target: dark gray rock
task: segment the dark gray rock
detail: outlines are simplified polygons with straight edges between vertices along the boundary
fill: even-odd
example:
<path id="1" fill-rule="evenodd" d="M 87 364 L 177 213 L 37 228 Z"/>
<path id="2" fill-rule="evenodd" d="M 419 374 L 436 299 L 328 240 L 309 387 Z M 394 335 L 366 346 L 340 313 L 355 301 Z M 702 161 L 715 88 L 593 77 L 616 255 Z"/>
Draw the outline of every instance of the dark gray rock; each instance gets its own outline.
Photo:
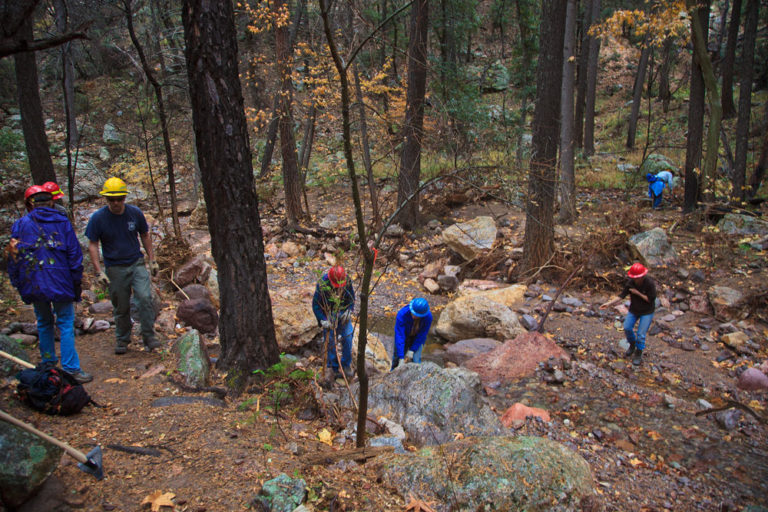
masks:
<path id="1" fill-rule="evenodd" d="M 371 382 L 368 399 L 370 415 L 384 416 L 402 425 L 414 443 L 420 445 L 440 444 L 452 439 L 455 433 L 467 435 L 498 435 L 504 430 L 496 415 L 483 400 L 480 381 L 477 374 L 464 368 L 441 368 L 430 361 L 419 364 L 405 364 Z M 351 405 L 346 392 L 340 399 L 343 405 Z M 356 396 L 358 383 L 352 385 L 352 395 Z"/>
<path id="2" fill-rule="evenodd" d="M 735 429 L 738 425 L 739 420 L 741 416 L 741 411 L 737 409 L 730 409 L 716 413 L 715 414 L 716 420 L 720 426 L 724 429 L 729 431 Z"/>
<path id="3" fill-rule="evenodd" d="M 0 421 L 0 500 L 6 507 L 15 508 L 27 501 L 38 489 L 58 466 L 63 450 L 43 440 L 39 437 L 17 427 L 5 421 Z"/>
<path id="4" fill-rule="evenodd" d="M 110 300 L 103 300 L 90 305 L 88 309 L 89 313 L 94 314 L 112 314 L 113 310 L 113 306 Z"/>
<path id="5" fill-rule="evenodd" d="M 659 227 L 634 235 L 630 238 L 628 244 L 633 253 L 648 266 L 653 267 L 676 264 L 678 259 L 676 252 L 669 242 L 665 230 Z"/>
<path id="6" fill-rule="evenodd" d="M 206 299 L 193 299 L 182 302 L 177 309 L 176 316 L 186 324 L 204 333 L 214 333 L 218 324 L 218 313 L 216 309 L 210 301 Z"/>
<path id="7" fill-rule="evenodd" d="M 441 290 L 446 291 L 453 291 L 458 287 L 459 283 L 458 278 L 454 275 L 441 275 L 437 277 L 437 282 Z"/>
<path id="8" fill-rule="evenodd" d="M 459 366 L 463 365 L 468 360 L 480 354 L 488 352 L 501 345 L 501 342 L 488 338 L 473 338 L 464 340 L 451 344 L 444 345 L 446 351 L 444 357 L 445 359 L 454 363 Z"/>
<path id="9" fill-rule="evenodd" d="M 408 452 L 404 448 L 401 440 L 395 436 L 378 436 L 370 439 L 369 442 L 369 446 L 374 447 L 379 447 L 388 446 L 393 447 L 396 454 L 404 454 Z"/>
<path id="10" fill-rule="evenodd" d="M 520 323 L 525 329 L 529 331 L 535 329 L 538 325 L 537 320 L 532 316 L 528 314 L 525 314 L 520 317 Z"/>
<path id="11" fill-rule="evenodd" d="M 392 454 L 378 457 L 379 473 L 386 484 L 393 486 L 405 498 L 410 492 L 426 501 L 437 501 L 436 510 L 443 512 L 450 510 L 494 510 L 515 511 L 520 510 L 562 512 L 583 509 L 580 505 L 583 499 L 594 496 L 593 481 L 589 466 L 578 453 L 546 438 L 521 436 L 517 437 L 502 436 L 469 438 L 445 444 L 439 448 L 425 447 L 415 454 L 401 455 Z M 451 472 L 446 471 L 446 460 L 450 461 Z"/>

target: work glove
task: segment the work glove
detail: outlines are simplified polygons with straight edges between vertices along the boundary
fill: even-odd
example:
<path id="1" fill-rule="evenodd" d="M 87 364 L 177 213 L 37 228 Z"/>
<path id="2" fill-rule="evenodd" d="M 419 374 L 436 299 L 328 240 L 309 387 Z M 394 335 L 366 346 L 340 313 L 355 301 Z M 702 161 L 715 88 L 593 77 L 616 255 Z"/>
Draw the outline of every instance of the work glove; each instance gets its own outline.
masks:
<path id="1" fill-rule="evenodd" d="M 322 320 L 321 323 L 321 327 L 324 329 L 330 330 L 331 328 L 331 323 L 327 320 Z"/>
<path id="2" fill-rule="evenodd" d="M 81 299 L 82 291 L 82 285 L 81 281 L 75 281 L 74 283 L 73 281 L 74 295 L 74 301 L 78 303 Z"/>
<path id="3" fill-rule="evenodd" d="M 110 280 L 104 271 L 102 271 L 104 270 L 100 271 L 98 276 L 96 279 L 97 284 L 103 288 L 103 289 L 107 289 L 110 283 Z"/>
<path id="4" fill-rule="evenodd" d="M 347 310 L 341 315 L 340 320 L 342 324 L 345 324 L 350 322 L 352 313 L 351 310 Z"/>
<path id="5" fill-rule="evenodd" d="M 148 268 L 150 272 L 153 277 L 156 276 L 159 272 L 159 265 L 155 259 L 149 261 Z"/>
<path id="6" fill-rule="evenodd" d="M 414 352 L 412 350 L 408 350 L 405 355 L 405 360 L 410 361 L 414 360 L 413 359 Z"/>

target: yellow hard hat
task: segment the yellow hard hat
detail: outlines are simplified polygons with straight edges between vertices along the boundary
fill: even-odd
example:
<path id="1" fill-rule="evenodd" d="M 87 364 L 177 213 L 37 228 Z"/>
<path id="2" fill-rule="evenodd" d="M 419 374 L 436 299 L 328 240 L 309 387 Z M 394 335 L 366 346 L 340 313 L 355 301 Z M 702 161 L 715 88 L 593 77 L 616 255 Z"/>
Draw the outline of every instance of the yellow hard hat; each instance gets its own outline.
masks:
<path id="1" fill-rule="evenodd" d="M 127 195 L 128 192 L 126 183 L 121 179 L 117 177 L 111 177 L 104 182 L 103 189 L 100 193 L 100 195 L 105 196 L 122 196 Z"/>

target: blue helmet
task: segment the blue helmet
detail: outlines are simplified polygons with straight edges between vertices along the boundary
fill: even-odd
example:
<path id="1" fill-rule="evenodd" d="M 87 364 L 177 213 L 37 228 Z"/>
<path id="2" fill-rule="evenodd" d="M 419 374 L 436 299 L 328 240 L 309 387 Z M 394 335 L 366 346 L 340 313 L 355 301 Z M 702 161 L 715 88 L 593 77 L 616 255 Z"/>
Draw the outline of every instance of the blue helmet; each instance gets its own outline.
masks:
<path id="1" fill-rule="evenodd" d="M 412 300 L 409 304 L 409 308 L 413 316 L 419 318 L 427 316 L 429 312 L 429 305 L 428 301 L 424 298 L 419 297 Z"/>

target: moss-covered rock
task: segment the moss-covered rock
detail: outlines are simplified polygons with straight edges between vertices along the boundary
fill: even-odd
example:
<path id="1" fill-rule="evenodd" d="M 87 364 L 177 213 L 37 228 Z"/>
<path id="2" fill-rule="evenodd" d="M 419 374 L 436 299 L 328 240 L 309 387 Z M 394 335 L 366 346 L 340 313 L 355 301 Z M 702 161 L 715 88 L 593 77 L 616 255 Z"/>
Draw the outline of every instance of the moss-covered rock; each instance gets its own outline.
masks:
<path id="1" fill-rule="evenodd" d="M 178 372 L 185 376 L 187 384 L 194 387 L 202 387 L 208 385 L 210 366 L 210 361 L 205 347 L 201 340 L 198 332 L 193 329 L 188 332 L 177 341 L 175 347 L 179 355 Z"/>
<path id="2" fill-rule="evenodd" d="M 1 350 L 25 361 L 29 361 L 29 357 L 25 349 L 16 341 L 6 335 L 0 335 L 0 350 Z M 12 376 L 22 369 L 19 365 L 5 358 L 0 357 L 0 377 L 7 377 Z"/>
<path id="3" fill-rule="evenodd" d="M 379 457 L 380 473 L 385 483 L 392 485 L 405 498 L 410 492 L 426 501 L 438 501 L 436 509 L 440 511 L 474 511 L 480 509 L 488 511 L 562 511 L 579 510 L 582 500 L 594 494 L 593 481 L 589 466 L 581 456 L 560 444 L 545 438 L 500 436 L 468 438 L 438 446 L 425 447 L 413 455 L 390 455 Z"/>

